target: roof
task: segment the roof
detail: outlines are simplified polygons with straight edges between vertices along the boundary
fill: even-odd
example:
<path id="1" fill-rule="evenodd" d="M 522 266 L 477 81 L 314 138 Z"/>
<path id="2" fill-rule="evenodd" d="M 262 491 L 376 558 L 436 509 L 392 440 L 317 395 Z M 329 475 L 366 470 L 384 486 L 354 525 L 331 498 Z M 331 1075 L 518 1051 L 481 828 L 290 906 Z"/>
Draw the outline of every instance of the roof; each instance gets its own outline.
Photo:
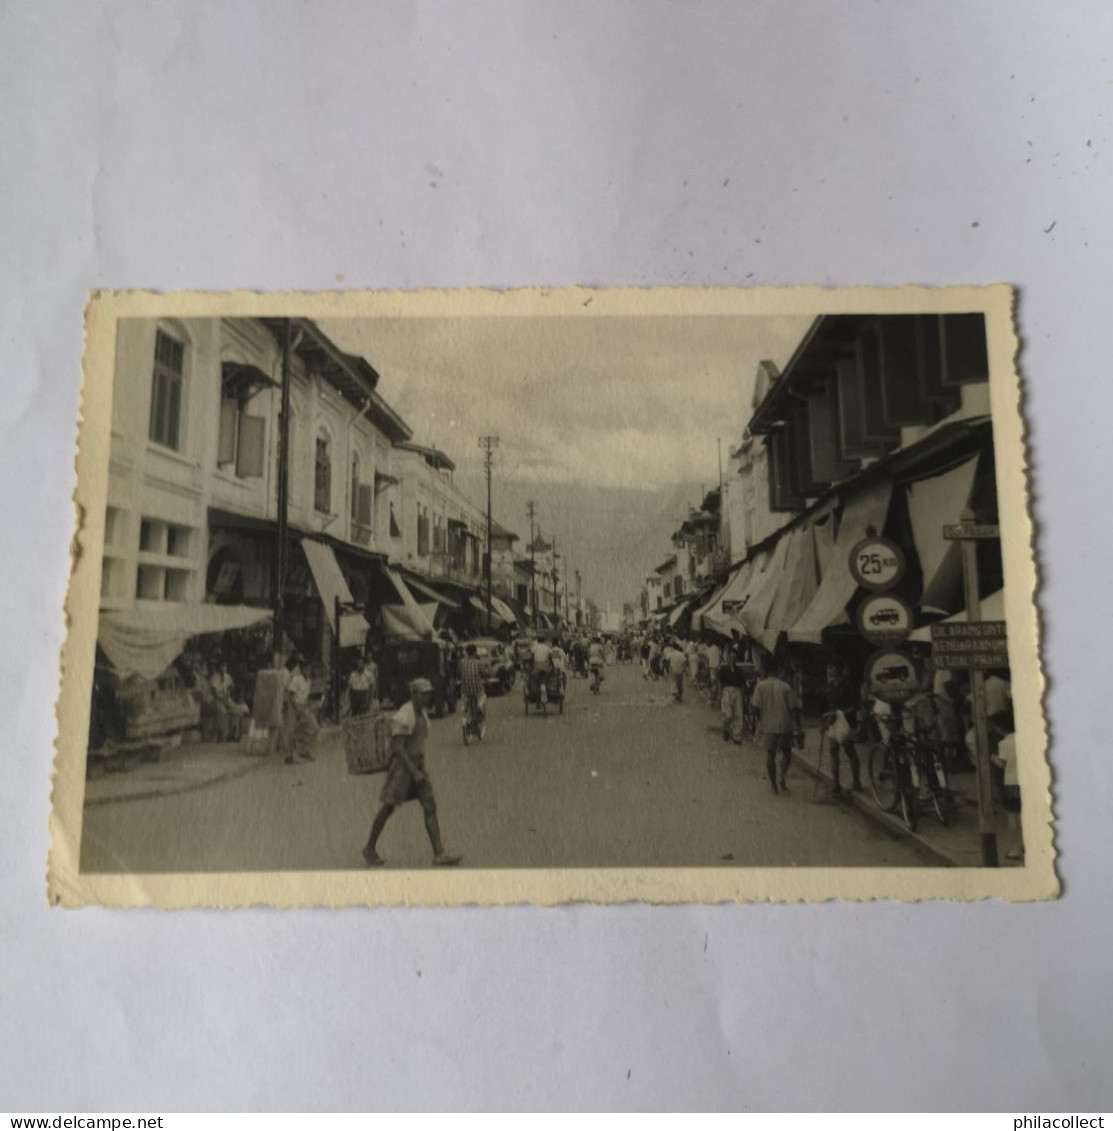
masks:
<path id="1" fill-rule="evenodd" d="M 309 319 L 264 317 L 259 321 L 270 330 L 281 346 L 286 342 L 287 329 L 291 330 L 293 350 L 302 360 L 353 405 L 358 408 L 392 441 L 409 440 L 413 431 L 376 390 L 380 375 L 364 358 L 343 352 Z"/>
<path id="2" fill-rule="evenodd" d="M 447 454 L 440 450 L 435 448 L 419 444 L 408 439 L 395 443 L 395 447 L 405 451 L 409 451 L 422 456 L 426 463 L 436 470 L 446 470 L 451 471 L 455 470 L 456 465 Z"/>
<path id="3" fill-rule="evenodd" d="M 671 555 L 660 565 L 654 568 L 654 572 L 659 574 L 664 572 L 671 568 L 676 566 L 677 560 L 677 555 Z"/>
<path id="4" fill-rule="evenodd" d="M 506 528 L 496 521 L 492 519 L 490 526 L 491 538 L 506 538 L 512 541 L 519 541 L 519 536 Z"/>

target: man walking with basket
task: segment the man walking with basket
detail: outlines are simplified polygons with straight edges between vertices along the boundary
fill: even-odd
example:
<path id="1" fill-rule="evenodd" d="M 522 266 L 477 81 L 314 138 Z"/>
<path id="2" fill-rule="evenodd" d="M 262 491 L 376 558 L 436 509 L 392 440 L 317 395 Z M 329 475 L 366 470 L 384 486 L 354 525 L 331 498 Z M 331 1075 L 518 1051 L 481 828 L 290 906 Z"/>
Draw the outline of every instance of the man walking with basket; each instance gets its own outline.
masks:
<path id="1" fill-rule="evenodd" d="M 443 866 L 457 865 L 462 856 L 446 852 L 441 838 L 434 790 L 425 767 L 425 755 L 429 729 L 428 709 L 432 701 L 433 685 L 427 680 L 419 677 L 409 684 L 411 700 L 397 711 L 391 720 L 390 761 L 386 782 L 380 795 L 381 807 L 373 822 L 363 856 L 369 866 L 382 866 L 384 862 L 377 852 L 377 843 L 388 820 L 398 806 L 415 799 L 422 807 L 425 825 L 434 856 L 433 864 Z"/>

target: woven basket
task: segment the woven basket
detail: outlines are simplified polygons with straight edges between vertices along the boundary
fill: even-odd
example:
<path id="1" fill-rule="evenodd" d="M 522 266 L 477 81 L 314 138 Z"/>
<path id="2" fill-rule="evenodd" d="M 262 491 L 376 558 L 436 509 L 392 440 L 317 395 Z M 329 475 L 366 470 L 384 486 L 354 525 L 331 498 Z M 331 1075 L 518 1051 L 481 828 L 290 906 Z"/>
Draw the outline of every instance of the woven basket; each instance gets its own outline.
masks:
<path id="1" fill-rule="evenodd" d="M 386 772 L 390 762 L 390 715 L 385 712 L 380 711 L 345 719 L 343 723 L 344 748 L 349 772 L 353 774 L 372 774 Z"/>

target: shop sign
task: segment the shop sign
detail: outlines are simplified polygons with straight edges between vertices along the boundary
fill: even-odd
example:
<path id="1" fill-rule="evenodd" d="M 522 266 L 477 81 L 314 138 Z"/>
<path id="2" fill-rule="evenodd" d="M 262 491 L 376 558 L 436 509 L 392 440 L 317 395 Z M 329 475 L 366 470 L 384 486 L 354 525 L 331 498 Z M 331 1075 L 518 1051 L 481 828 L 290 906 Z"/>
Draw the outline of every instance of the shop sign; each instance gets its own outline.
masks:
<path id="1" fill-rule="evenodd" d="M 959 523 L 961 524 L 943 524 L 943 536 L 945 540 L 961 540 L 1000 539 L 1000 525 L 992 524 Z"/>
<path id="2" fill-rule="evenodd" d="M 907 639 L 913 629 L 913 611 L 906 601 L 893 593 L 879 592 L 866 597 L 861 603 L 858 610 L 858 626 L 861 633 L 869 642 L 879 645 L 898 644 Z"/>
<path id="3" fill-rule="evenodd" d="M 1007 668 L 1009 664 L 1007 645 L 1006 621 L 987 621 L 970 623 L 941 623 L 932 626 L 932 658 L 936 668 L 952 668 L 980 669 Z"/>
<path id="4" fill-rule="evenodd" d="M 869 660 L 866 671 L 866 679 L 871 695 L 890 704 L 897 704 L 905 702 L 920 691 L 919 673 L 914 658 L 899 649 L 885 649 L 875 653 Z"/>
<path id="5" fill-rule="evenodd" d="M 859 586 L 872 591 L 885 591 L 897 585 L 904 576 L 906 565 L 905 555 L 897 544 L 888 539 L 876 536 L 861 539 L 850 552 L 849 565 L 852 576 Z"/>

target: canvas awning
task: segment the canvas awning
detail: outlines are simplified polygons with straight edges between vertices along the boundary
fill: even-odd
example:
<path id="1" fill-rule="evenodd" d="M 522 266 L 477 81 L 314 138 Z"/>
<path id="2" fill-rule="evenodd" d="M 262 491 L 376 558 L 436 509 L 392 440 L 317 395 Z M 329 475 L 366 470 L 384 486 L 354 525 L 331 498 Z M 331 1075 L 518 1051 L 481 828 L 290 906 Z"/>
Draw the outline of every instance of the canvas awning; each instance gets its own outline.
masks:
<path id="1" fill-rule="evenodd" d="M 516 625 L 517 621 L 512 611 L 508 608 L 496 597 L 492 596 L 491 601 L 491 615 L 493 620 L 497 619 L 509 625 Z M 485 599 L 471 595 L 469 602 L 474 609 L 486 618 L 487 612 L 487 605 Z"/>
<path id="2" fill-rule="evenodd" d="M 386 605 L 382 607 L 384 626 L 391 635 L 431 637 L 435 634 L 433 612 L 436 607 L 435 603 L 420 605 L 397 569 L 389 568 L 386 573 L 402 602 L 402 613 L 396 606 Z M 393 632 L 391 624 L 403 630 Z"/>
<path id="3" fill-rule="evenodd" d="M 815 543 L 815 532 L 812 524 L 792 531 L 783 539 L 787 550 L 763 628 L 755 634 L 764 648 L 772 653 L 775 649 L 780 635 L 794 625 L 814 597 L 819 583 Z"/>
<path id="4" fill-rule="evenodd" d="M 433 602 L 441 604 L 448 609 L 456 611 L 461 608 L 460 604 L 419 579 L 409 575 L 405 580 L 410 589 L 422 594 Z"/>
<path id="5" fill-rule="evenodd" d="M 335 622 L 337 599 L 343 604 L 351 604 L 354 600 L 331 546 L 310 538 L 302 538 L 301 544 L 325 609 L 325 613 L 332 631 L 338 634 L 341 648 L 363 646 L 369 626 L 361 612 L 347 612 L 341 614 L 339 630 Z"/>
<path id="6" fill-rule="evenodd" d="M 892 484 L 888 480 L 879 482 L 846 501 L 834 543 L 827 554 L 827 562 L 813 598 L 798 620 L 787 632 L 791 642 L 821 643 L 823 630 L 847 622 L 846 606 L 858 588 L 849 568 L 849 554 L 854 545 L 866 536 L 867 527 L 872 527 L 879 534 L 884 526 L 892 493 Z"/>
<path id="7" fill-rule="evenodd" d="M 964 510 L 969 505 L 978 464 L 978 456 L 974 456 L 958 466 L 941 474 L 908 485 L 908 506 L 914 541 L 924 581 L 920 605 L 943 612 L 954 612 L 962 603 L 961 543 L 943 539 L 943 524 L 960 522 Z"/>
<path id="8" fill-rule="evenodd" d="M 268 620 L 272 615 L 269 609 L 244 606 L 167 604 L 145 605 L 99 615 L 98 643 L 120 678 L 138 677 L 155 680 L 169 667 L 183 650 L 187 641 L 194 637 L 250 627 Z"/>
<path id="9" fill-rule="evenodd" d="M 703 626 L 729 639 L 744 631 L 744 626 L 737 614 L 748 598 L 751 581 L 769 556 L 763 551 L 743 565 L 728 583 L 709 608 L 705 608 L 703 615 Z"/>
<path id="10" fill-rule="evenodd" d="M 1002 589 L 980 600 L 980 619 L 987 621 L 1005 621 L 1004 593 Z M 910 642 L 919 643 L 931 643 L 931 625 L 914 630 L 908 638 Z M 968 619 L 967 610 L 963 610 L 936 623 L 965 623 Z"/>
<path id="11" fill-rule="evenodd" d="M 696 599 L 695 595 L 682 599 L 672 610 L 668 616 L 668 623 L 670 627 L 675 628 L 678 626 L 685 613 L 692 607 Z"/>

